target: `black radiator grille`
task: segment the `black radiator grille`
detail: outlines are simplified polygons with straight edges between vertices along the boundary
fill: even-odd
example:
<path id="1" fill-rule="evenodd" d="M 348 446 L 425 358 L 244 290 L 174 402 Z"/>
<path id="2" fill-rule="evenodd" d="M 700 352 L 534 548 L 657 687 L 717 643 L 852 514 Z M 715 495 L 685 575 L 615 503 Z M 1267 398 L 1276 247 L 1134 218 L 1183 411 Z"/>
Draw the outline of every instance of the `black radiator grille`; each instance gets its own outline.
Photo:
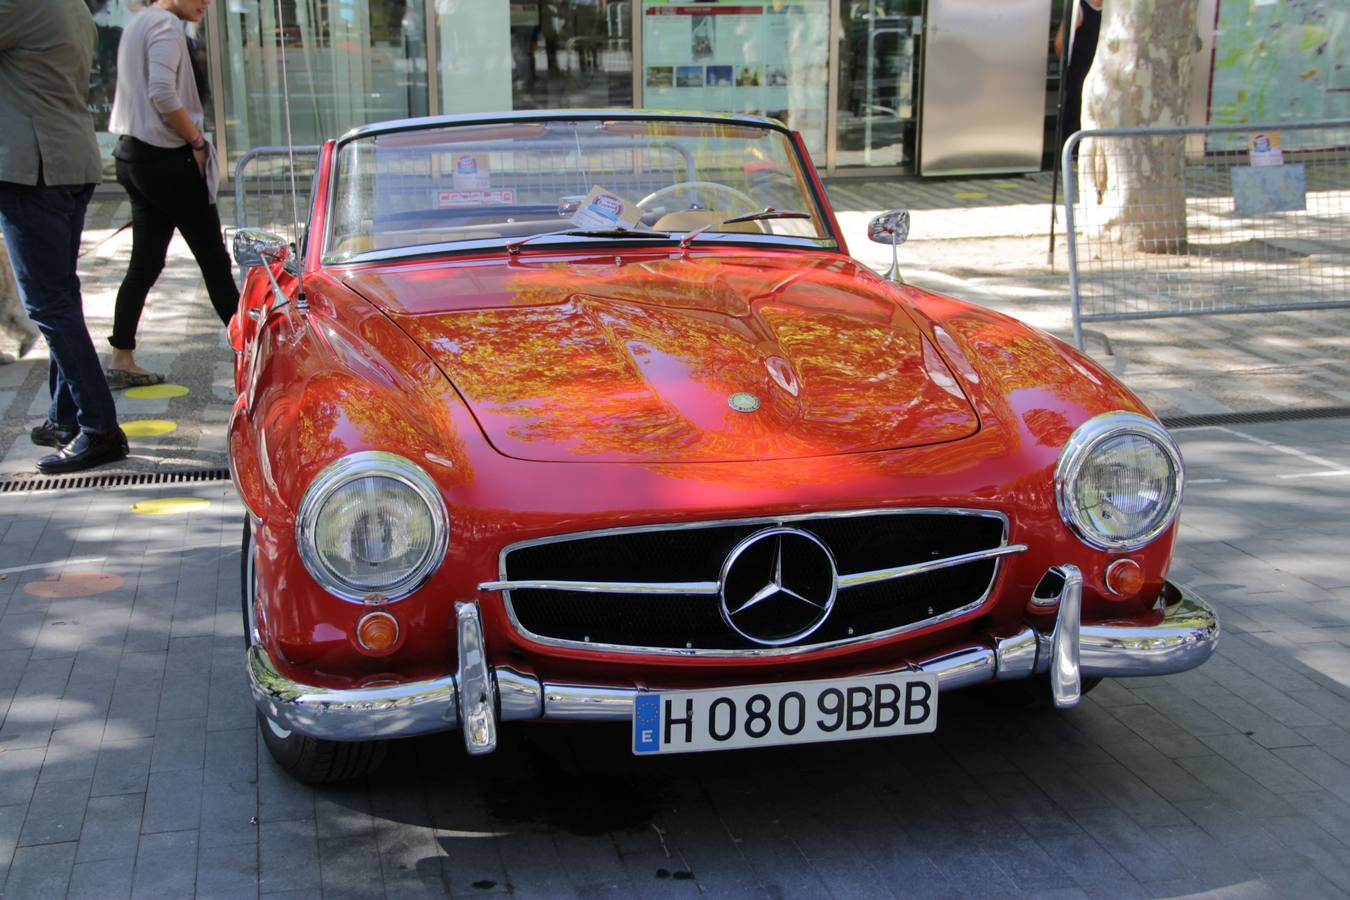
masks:
<path id="1" fill-rule="evenodd" d="M 569 642 L 671 650 L 743 650 L 759 647 L 724 624 L 716 595 L 619 594 L 537 589 L 513 589 L 506 598 L 520 627 L 536 637 Z M 609 532 L 518 547 L 508 551 L 503 575 L 506 580 L 633 582 L 717 582 L 726 555 L 743 539 L 776 522 L 754 521 Z M 1004 519 L 994 514 L 927 512 L 812 517 L 782 523 L 814 534 L 832 550 L 840 575 L 872 571 L 995 548 L 1004 541 Z M 881 633 L 923 622 L 977 602 L 989 588 L 997 569 L 997 560 L 987 559 L 922 574 L 839 590 L 834 610 L 818 630 L 798 643 L 810 645 Z"/>

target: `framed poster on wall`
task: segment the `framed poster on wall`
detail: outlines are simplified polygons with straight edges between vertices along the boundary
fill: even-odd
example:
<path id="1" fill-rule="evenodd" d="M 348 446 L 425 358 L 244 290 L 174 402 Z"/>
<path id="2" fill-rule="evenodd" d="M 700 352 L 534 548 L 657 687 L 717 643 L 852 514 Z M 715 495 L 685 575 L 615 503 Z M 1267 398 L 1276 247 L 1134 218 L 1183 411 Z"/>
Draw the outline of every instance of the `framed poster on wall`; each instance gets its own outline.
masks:
<path id="1" fill-rule="evenodd" d="M 777 118 L 804 134 L 809 150 L 823 159 L 828 75 L 829 3 L 825 0 L 642 0 L 643 107 L 759 114 Z"/>

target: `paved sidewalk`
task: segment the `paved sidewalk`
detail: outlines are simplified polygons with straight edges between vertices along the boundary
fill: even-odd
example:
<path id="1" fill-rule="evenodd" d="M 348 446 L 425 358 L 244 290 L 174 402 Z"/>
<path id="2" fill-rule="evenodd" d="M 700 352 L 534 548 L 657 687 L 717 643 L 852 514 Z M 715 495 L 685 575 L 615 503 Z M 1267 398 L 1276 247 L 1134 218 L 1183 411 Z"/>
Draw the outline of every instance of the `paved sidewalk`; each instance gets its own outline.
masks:
<path id="1" fill-rule="evenodd" d="M 1175 677 L 1108 681 L 1071 712 L 1011 707 L 981 690 L 943 696 L 938 733 L 914 738 L 650 759 L 632 757 L 624 727 L 507 726 L 496 754 L 470 759 L 456 734 L 400 742 L 384 771 L 366 781 L 317 791 L 281 774 L 258 742 L 243 674 L 238 582 L 240 510 L 227 484 L 73 491 L 0 498 L 0 892 L 8 900 L 60 897 L 404 897 L 408 896 L 857 898 L 862 897 L 1347 897 L 1350 893 L 1350 572 L 1342 561 L 1350 533 L 1350 419 L 1178 431 L 1192 475 L 1173 575 L 1217 603 L 1225 631 L 1216 656 L 1201 669 Z"/>

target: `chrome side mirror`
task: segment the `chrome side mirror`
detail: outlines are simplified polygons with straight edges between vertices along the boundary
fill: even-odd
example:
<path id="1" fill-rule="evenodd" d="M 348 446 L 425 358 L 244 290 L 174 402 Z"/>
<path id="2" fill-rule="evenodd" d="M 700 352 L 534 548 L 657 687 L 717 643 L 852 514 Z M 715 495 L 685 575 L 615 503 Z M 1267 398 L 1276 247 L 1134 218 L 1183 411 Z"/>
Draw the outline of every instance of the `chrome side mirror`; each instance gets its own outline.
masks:
<path id="1" fill-rule="evenodd" d="M 909 231 L 909 211 L 904 209 L 895 209 L 877 216 L 868 223 L 868 238 L 874 242 L 891 245 L 892 249 L 892 266 L 885 276 L 888 280 L 902 282 L 898 265 L 898 245 L 906 241 Z"/>
<path id="2" fill-rule="evenodd" d="M 244 269 L 286 261 L 290 255 L 290 246 L 285 238 L 272 233 L 256 229 L 240 228 L 233 236 L 233 251 L 234 257 L 239 266 Z"/>

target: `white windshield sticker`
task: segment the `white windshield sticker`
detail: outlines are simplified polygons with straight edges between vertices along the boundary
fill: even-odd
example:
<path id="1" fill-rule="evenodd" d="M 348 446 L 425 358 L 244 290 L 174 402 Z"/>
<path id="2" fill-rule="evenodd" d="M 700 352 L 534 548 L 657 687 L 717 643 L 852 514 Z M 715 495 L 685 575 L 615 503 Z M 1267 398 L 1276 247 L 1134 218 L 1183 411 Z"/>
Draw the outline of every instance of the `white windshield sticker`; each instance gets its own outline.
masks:
<path id="1" fill-rule="evenodd" d="M 480 191 L 487 190 L 492 186 L 487 153 L 465 153 L 454 156 L 453 187 L 455 191 Z"/>
<path id="2" fill-rule="evenodd" d="M 591 229 L 596 228 L 630 228 L 636 225 L 642 214 L 641 208 L 627 202 L 620 196 L 597 186 L 588 193 L 571 218 L 572 223 L 579 228 Z"/>
<path id="3" fill-rule="evenodd" d="M 437 191 L 435 197 L 435 206 L 440 209 L 492 205 L 513 205 L 517 202 L 515 190 L 510 188 L 499 188 L 490 190 L 469 190 Z"/>

